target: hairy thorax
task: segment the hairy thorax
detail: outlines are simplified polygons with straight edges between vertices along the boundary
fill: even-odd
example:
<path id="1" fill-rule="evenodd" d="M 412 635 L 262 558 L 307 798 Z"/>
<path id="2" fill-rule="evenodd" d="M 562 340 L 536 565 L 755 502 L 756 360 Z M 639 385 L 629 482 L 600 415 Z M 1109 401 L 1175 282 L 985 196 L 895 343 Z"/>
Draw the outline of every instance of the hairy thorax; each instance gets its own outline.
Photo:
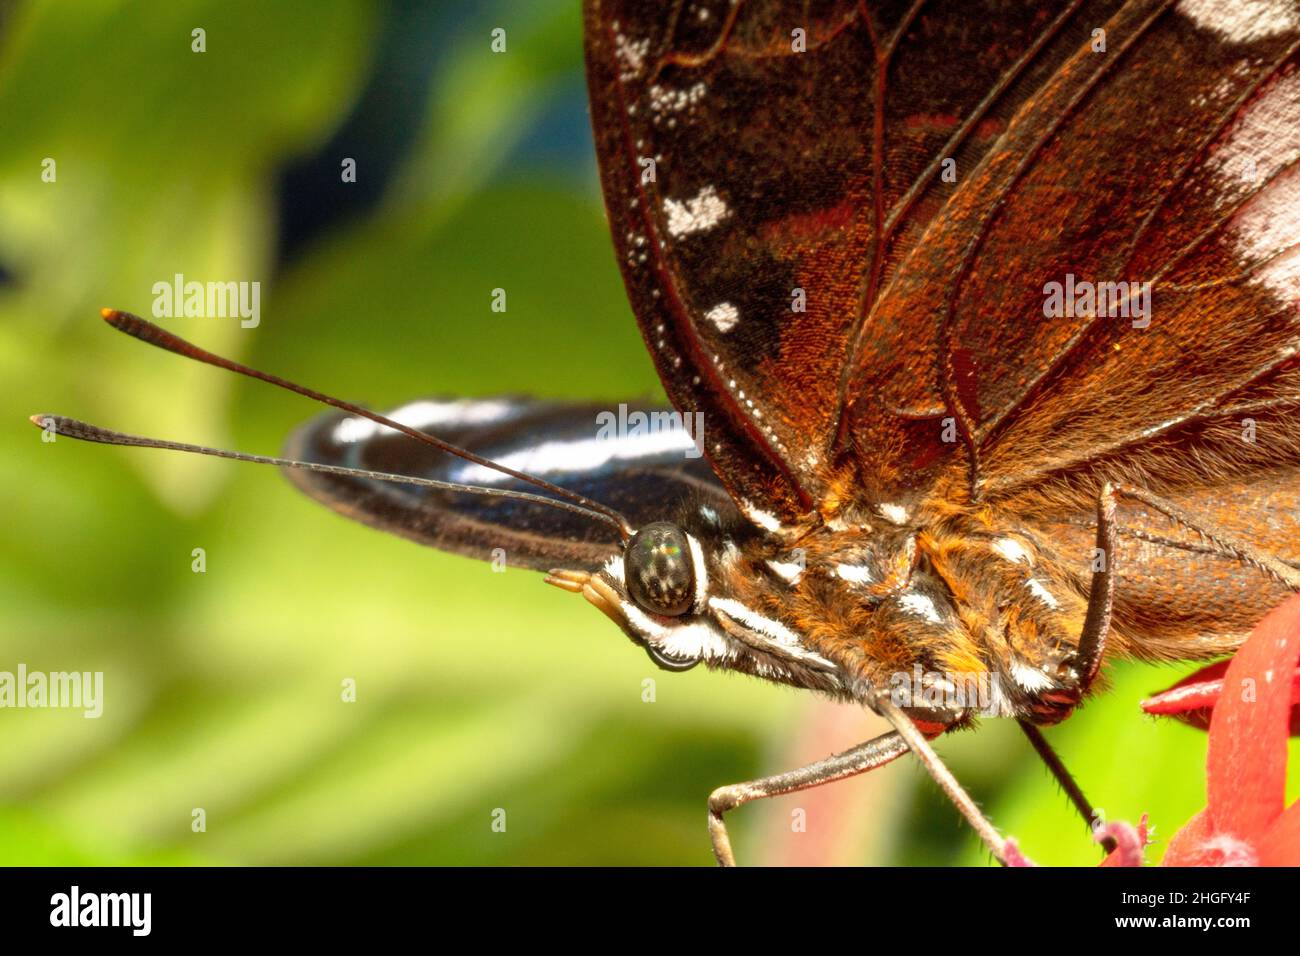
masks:
<path id="1" fill-rule="evenodd" d="M 920 719 L 945 724 L 977 714 L 1026 716 L 1044 722 L 1059 720 L 1079 701 L 1074 657 L 1085 614 L 1089 555 L 1072 556 L 1070 564 L 1048 552 L 1026 531 L 1005 529 L 987 512 L 911 516 L 899 509 L 878 520 L 853 526 L 820 526 L 799 537 L 791 546 L 756 557 L 735 551 L 721 563 L 728 588 L 750 607 L 785 622 L 816 653 L 836 663 L 845 675 L 844 695 L 860 699 L 885 689 Z"/>

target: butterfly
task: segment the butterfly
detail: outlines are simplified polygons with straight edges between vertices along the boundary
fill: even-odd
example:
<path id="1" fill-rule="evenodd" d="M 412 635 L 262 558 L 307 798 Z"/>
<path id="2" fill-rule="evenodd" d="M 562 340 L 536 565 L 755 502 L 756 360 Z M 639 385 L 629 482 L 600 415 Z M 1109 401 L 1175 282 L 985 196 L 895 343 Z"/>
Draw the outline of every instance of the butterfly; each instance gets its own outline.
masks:
<path id="1" fill-rule="evenodd" d="M 210 354 L 130 314 L 105 310 L 110 324 L 160 347 L 289 388 L 338 408 L 295 432 L 282 459 L 127 436 L 56 415 L 33 419 L 73 438 L 173 448 L 284 465 L 302 490 L 344 515 L 443 550 L 545 571 L 549 583 L 585 598 L 665 670 L 711 666 L 809 690 L 876 710 L 894 726 L 887 734 L 803 768 L 716 790 L 708 799 L 711 840 L 719 863 L 735 863 L 723 815 L 744 803 L 839 780 L 915 753 L 1000 860 L 1008 846 L 932 750 L 930 739 L 989 715 L 1017 719 L 1086 819 L 1093 809 L 1038 730 L 1072 714 L 1112 659 L 1191 660 L 1227 655 L 1300 578 L 1300 70 L 1300 14 L 1290 0 L 1072 0 L 1050 3 L 805 0 L 585 0 L 585 51 L 595 143 L 613 243 L 634 313 L 673 407 L 602 407 L 516 398 L 419 400 L 384 416 Z"/>

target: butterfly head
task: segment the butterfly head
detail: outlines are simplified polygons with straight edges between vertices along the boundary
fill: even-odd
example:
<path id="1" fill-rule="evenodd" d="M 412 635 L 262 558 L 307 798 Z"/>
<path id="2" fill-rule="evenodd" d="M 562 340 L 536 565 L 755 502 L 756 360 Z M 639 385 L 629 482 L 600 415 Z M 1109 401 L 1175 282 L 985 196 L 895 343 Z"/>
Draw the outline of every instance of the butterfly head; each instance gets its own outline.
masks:
<path id="1" fill-rule="evenodd" d="M 874 524 L 796 529 L 792 535 L 776 535 L 751 522 L 707 520 L 708 509 L 685 510 L 669 520 L 646 525 L 595 571 L 553 571 L 548 581 L 582 595 L 617 625 L 663 669 L 683 671 L 701 663 L 864 702 L 885 691 L 915 718 L 940 727 L 954 724 L 969 712 L 1011 713 L 1015 702 L 990 681 L 989 667 L 971 637 L 972 630 L 1001 634 L 1033 611 L 1010 599 L 1028 590 L 1028 550 L 1009 551 L 1008 541 L 920 533 L 891 508 Z M 950 580 L 977 596 L 989 591 L 963 619 Z M 1009 674 L 1042 683 L 1029 662 L 1008 661 Z M 965 693 L 968 678 L 982 680 L 975 698 Z M 1051 629 L 1052 621 L 1033 619 L 1031 630 Z M 1002 606 L 1020 608 L 1010 619 Z"/>
<path id="2" fill-rule="evenodd" d="M 672 521 L 658 521 L 640 527 L 623 548 L 594 571 L 552 571 L 548 582 L 582 595 L 613 621 L 663 669 L 682 672 L 699 664 L 741 671 L 774 680 L 830 690 L 839 689 L 838 668 L 813 650 L 770 609 L 788 595 L 788 581 L 773 573 L 754 573 L 779 545 L 741 524 L 727 525 L 708 506 L 686 509 Z"/>

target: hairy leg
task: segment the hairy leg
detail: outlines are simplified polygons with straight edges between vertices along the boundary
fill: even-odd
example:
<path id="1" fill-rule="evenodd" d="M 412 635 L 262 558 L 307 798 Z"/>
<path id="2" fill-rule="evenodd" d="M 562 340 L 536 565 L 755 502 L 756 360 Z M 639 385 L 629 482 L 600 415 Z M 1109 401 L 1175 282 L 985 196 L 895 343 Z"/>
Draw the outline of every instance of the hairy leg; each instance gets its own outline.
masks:
<path id="1" fill-rule="evenodd" d="M 735 861 L 723 816 L 728 811 L 753 801 L 800 791 L 863 773 L 896 759 L 907 751 L 907 745 L 897 732 L 889 732 L 844 752 L 792 771 L 717 788 L 710 796 L 708 821 L 714 854 L 720 866 L 735 866 Z"/>

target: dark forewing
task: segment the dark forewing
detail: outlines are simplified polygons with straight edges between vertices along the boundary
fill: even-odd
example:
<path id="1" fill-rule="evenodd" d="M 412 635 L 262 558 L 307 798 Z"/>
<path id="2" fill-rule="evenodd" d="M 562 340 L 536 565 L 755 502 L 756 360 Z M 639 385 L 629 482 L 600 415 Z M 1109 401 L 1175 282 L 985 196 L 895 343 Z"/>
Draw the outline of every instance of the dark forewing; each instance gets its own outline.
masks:
<path id="1" fill-rule="evenodd" d="M 723 480 L 739 498 L 762 504 L 786 518 L 818 501 L 837 434 L 848 375 L 846 354 L 856 351 L 861 322 L 906 251 L 956 187 L 944 174 L 946 158 L 959 176 L 969 172 L 1001 134 L 1012 112 L 1117 3 L 1035 5 L 991 0 L 945 3 L 813 0 L 803 3 L 586 0 L 588 74 L 600 167 L 617 255 L 644 336 L 675 406 L 705 412 L 709 451 Z M 899 460 L 899 448 L 868 448 L 877 460 Z M 909 333 L 932 333 L 933 321 Z M 1071 16 L 1086 5 L 1090 16 Z"/>
<path id="2" fill-rule="evenodd" d="M 1295 562 L 1300 471 L 1300 55 L 1300 7 L 1292 0 L 1062 0 L 1052 3 L 832 2 L 587 0 L 587 52 L 598 152 L 614 241 L 641 328 L 674 404 L 707 412 L 709 452 L 732 492 L 789 516 L 822 498 L 826 462 L 853 465 L 852 493 L 874 503 L 915 501 L 943 486 L 958 495 L 971 477 L 989 504 L 1058 529 L 1062 545 L 1086 547 L 1097 491 L 1108 477 L 1143 485 Z M 1194 537 L 1129 506 L 1119 612 L 1181 637 L 1245 627 L 1267 600 L 1254 573 L 1199 551 Z M 1095 312 L 1046 317 L 1047 283 L 1150 283 L 1149 325 Z M 793 30 L 804 30 L 806 52 L 795 52 Z M 807 311 L 791 309 L 802 288 Z"/>
<path id="3" fill-rule="evenodd" d="M 630 428 L 603 428 L 599 416 L 612 414 L 600 406 L 505 397 L 470 400 L 431 399 L 414 402 L 387 414 L 394 419 L 494 460 L 547 480 L 621 511 L 635 527 L 670 514 L 685 501 L 696 501 L 727 514 L 734 508 L 704 459 L 698 456 L 680 423 L 660 410 L 631 408 L 623 419 Z M 449 492 L 384 482 L 287 470 L 288 477 L 311 496 L 350 518 L 436 548 L 486 560 L 499 548 L 509 565 L 546 570 L 554 567 L 593 568 L 620 548 L 617 535 L 604 523 L 535 503 Z M 363 419 L 333 412 L 310 421 L 292 434 L 285 455 L 311 461 L 539 494 L 536 487 L 444 453 Z M 633 416 L 638 411 L 660 414 L 643 420 Z"/>
<path id="4" fill-rule="evenodd" d="M 878 501 L 913 498 L 968 461 L 942 421 L 957 412 L 981 453 L 981 476 L 992 495 L 1082 467 L 1080 458 L 1104 451 L 1136 478 L 1202 481 L 1178 423 L 1201 427 L 1211 408 L 1247 408 L 1272 421 L 1282 414 L 1274 399 L 1294 399 L 1300 184 L 1295 174 L 1300 124 L 1296 54 L 1300 17 L 1292 0 L 1223 4 L 1202 0 L 1062 0 L 1054 3 L 814 2 L 587 0 L 587 56 L 598 151 L 614 241 L 641 328 L 674 404 L 708 414 L 709 449 L 721 477 L 737 495 L 791 513 L 818 499 L 827 459 L 857 460 L 861 487 Z M 1044 284 L 1071 275 L 1090 282 L 1150 281 L 1152 326 L 1043 315 Z M 1239 444 L 1218 458 L 1280 460 L 1278 444 L 1243 450 Z M 792 309 L 801 288 L 807 311 Z"/>

